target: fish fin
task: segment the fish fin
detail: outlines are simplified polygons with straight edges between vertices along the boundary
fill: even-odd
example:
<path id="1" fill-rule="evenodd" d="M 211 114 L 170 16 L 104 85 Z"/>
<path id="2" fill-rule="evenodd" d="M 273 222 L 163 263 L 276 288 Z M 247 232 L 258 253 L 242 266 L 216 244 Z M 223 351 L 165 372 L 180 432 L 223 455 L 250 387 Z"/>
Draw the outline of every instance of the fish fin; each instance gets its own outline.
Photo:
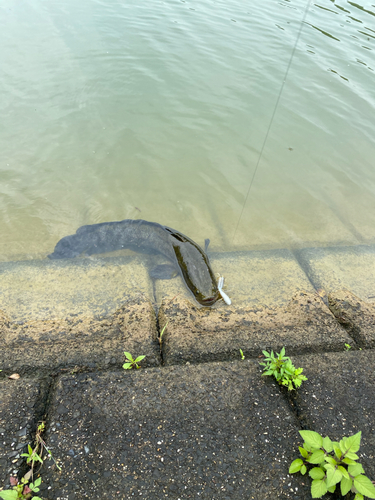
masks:
<path id="1" fill-rule="evenodd" d="M 208 239 L 205 239 L 205 253 L 207 252 L 209 244 L 210 244 L 210 239 L 206 238 Z"/>
<path id="2" fill-rule="evenodd" d="M 158 265 L 152 269 L 150 270 L 149 274 L 151 278 L 156 279 L 166 280 L 171 279 L 177 276 L 178 274 L 177 270 L 176 269 L 173 265 L 168 264 L 164 264 L 162 265 Z"/>
<path id="3" fill-rule="evenodd" d="M 221 296 L 221 297 L 227 305 L 231 305 L 231 300 L 222 289 L 224 285 L 224 277 L 220 276 L 217 285 L 219 293 Z"/>
<path id="4" fill-rule="evenodd" d="M 231 305 L 231 300 L 222 289 L 219 289 L 219 294 L 220 292 L 221 297 L 227 305 Z"/>

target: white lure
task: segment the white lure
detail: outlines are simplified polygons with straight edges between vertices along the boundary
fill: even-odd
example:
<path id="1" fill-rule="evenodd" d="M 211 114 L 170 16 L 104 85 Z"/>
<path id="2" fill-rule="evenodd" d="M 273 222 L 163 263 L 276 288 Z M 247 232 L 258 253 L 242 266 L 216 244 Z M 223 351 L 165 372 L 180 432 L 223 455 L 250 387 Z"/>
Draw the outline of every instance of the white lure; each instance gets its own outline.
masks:
<path id="1" fill-rule="evenodd" d="M 231 300 L 222 289 L 224 284 L 224 277 L 221 277 L 220 275 L 218 282 L 218 290 L 221 296 L 227 305 L 231 305 Z"/>

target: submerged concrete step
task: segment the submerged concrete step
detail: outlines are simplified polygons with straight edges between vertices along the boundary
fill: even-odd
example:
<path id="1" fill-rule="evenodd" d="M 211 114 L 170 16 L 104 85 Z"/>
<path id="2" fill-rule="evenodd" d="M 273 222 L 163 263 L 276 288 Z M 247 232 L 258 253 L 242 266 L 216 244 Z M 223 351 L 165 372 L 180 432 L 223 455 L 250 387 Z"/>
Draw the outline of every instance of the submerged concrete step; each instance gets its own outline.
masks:
<path id="1" fill-rule="evenodd" d="M 262 377 L 258 362 L 247 361 L 241 362 L 147 369 L 121 373 L 91 374 L 61 377 L 51 409 L 47 443 L 63 465 L 61 473 L 50 464 L 42 469 L 43 484 L 42 497 L 46 499 L 66 498 L 77 500 L 85 498 L 139 498 L 151 500 L 163 498 L 178 499 L 283 499 L 292 498 L 296 500 L 308 497 L 309 488 L 302 477 L 289 477 L 288 470 L 299 441 L 298 424 L 285 399 L 273 382 Z"/>
<path id="2" fill-rule="evenodd" d="M 122 257 L 116 258 L 51 261 L 47 260 L 15 263 L 0 263 L 0 339 L 2 343 L 0 354 L 0 366 L 5 370 L 17 370 L 33 372 L 36 368 L 55 370 L 63 367 L 74 368 L 102 369 L 111 366 L 120 367 L 124 360 L 124 350 L 136 356 L 140 354 L 146 355 L 145 366 L 154 366 L 160 364 L 160 349 L 158 344 L 155 312 L 149 298 L 152 288 L 145 265 L 136 257 Z"/>
<path id="3" fill-rule="evenodd" d="M 231 299 L 233 307 L 253 306 L 260 307 L 272 307 L 286 305 L 297 292 L 301 291 L 314 292 L 314 288 L 291 252 L 285 249 L 279 250 L 239 252 L 213 254 L 210 258 L 213 271 L 219 275 L 224 276 L 225 280 L 224 289 Z M 157 303 L 166 302 L 176 296 L 192 300 L 179 278 L 168 281 L 157 281 L 156 286 Z M 219 301 L 214 308 L 225 308 L 223 301 Z"/>
<path id="4" fill-rule="evenodd" d="M 301 265 L 316 288 L 325 290 L 327 293 L 345 289 L 367 302 L 371 302 L 375 303 L 375 246 L 367 245 L 320 248 L 312 248 L 296 251 L 296 256 Z"/>
<path id="5" fill-rule="evenodd" d="M 152 297 L 152 284 L 148 276 L 145 262 L 136 255 L 126 257 L 86 258 L 55 260 L 48 259 L 16 262 L 0 262 L 0 310 L 13 321 L 56 320 L 60 319 L 75 318 L 79 316 L 88 317 L 102 317 L 112 314 L 130 300 L 145 296 Z"/>
<path id="6" fill-rule="evenodd" d="M 157 337 L 157 323 L 151 301 L 162 302 L 159 312 L 159 330 L 168 324 L 163 337 L 164 363 L 169 364 L 238 358 L 240 348 L 248 355 L 256 356 L 264 349 L 279 349 L 285 345 L 290 353 L 330 350 L 338 350 L 353 340 L 338 323 L 314 289 L 292 253 L 286 250 L 266 252 L 242 252 L 212 256 L 213 269 L 225 275 L 228 285 L 227 293 L 233 299 L 230 307 L 220 300 L 211 308 L 203 308 L 196 303 L 180 278 L 153 282 L 149 277 L 148 270 L 153 261 L 146 257 L 132 256 L 10 263 L 0 264 L 0 310 L 4 311 L 0 317 L 0 335 L 5 346 L 0 355 L 0 361 L 6 369 L 19 369 L 71 367 L 97 368 L 120 367 L 124 350 L 136 355 L 147 355 L 143 366 L 154 366 L 161 362 Z"/>
<path id="7" fill-rule="evenodd" d="M 239 349 L 252 356 L 261 354 L 262 349 L 279 349 L 285 345 L 288 353 L 344 349 L 344 344 L 352 342 L 352 338 L 348 334 L 338 323 L 331 312 L 311 284 L 308 278 L 291 252 L 286 250 L 263 252 L 252 252 L 224 255 L 212 260 L 213 269 L 218 269 L 224 274 L 231 292 L 227 292 L 233 301 L 230 307 L 220 300 L 211 310 L 197 307 L 181 289 L 177 282 L 157 284 L 157 296 L 163 301 L 159 313 L 159 328 L 167 325 L 163 338 L 164 363 L 169 364 L 239 358 Z"/>
<path id="8" fill-rule="evenodd" d="M 353 247 L 307 249 L 297 252 L 297 257 L 315 287 L 321 289 L 322 293 L 327 295 L 329 307 L 338 320 L 347 330 L 350 335 L 354 337 L 358 344 L 363 347 L 375 347 L 375 246 L 360 245 Z"/>

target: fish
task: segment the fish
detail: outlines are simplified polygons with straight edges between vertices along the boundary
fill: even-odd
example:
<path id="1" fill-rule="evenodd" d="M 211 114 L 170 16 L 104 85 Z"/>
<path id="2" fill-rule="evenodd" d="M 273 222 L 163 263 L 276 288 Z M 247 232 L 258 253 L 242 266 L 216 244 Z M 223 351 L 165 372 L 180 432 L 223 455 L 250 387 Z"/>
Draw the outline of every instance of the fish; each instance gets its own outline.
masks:
<path id="1" fill-rule="evenodd" d="M 206 240 L 204 250 L 190 238 L 178 231 L 158 223 L 141 220 L 126 219 L 121 221 L 116 221 L 82 226 L 72 235 L 65 236 L 57 242 L 53 253 L 47 255 L 51 259 L 60 259 L 73 258 L 83 255 L 90 255 L 115 251 L 122 249 L 127 249 L 146 254 L 161 254 L 169 261 L 169 265 L 159 266 L 149 274 L 155 279 L 167 279 L 179 274 L 197 302 L 204 306 L 211 306 L 223 297 L 222 282 L 218 286 L 206 252 L 210 240 Z"/>

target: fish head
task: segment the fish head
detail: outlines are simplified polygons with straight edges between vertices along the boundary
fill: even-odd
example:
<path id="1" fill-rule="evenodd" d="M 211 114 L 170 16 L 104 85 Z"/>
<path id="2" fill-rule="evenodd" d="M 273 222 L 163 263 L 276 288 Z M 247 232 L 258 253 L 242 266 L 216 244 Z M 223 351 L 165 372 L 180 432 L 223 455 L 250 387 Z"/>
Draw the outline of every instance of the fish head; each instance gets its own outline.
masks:
<path id="1" fill-rule="evenodd" d="M 188 241 L 179 243 L 174 243 L 173 246 L 178 264 L 186 284 L 194 296 L 195 300 L 200 304 L 204 306 L 212 306 L 220 297 L 220 295 L 214 275 L 211 268 L 207 257 L 203 251 L 199 246 Z"/>
<path id="2" fill-rule="evenodd" d="M 212 306 L 215 302 L 221 298 L 220 294 L 218 291 L 217 293 L 209 297 L 201 295 L 200 294 L 198 298 L 196 295 L 196 299 L 201 305 L 206 306 Z"/>

